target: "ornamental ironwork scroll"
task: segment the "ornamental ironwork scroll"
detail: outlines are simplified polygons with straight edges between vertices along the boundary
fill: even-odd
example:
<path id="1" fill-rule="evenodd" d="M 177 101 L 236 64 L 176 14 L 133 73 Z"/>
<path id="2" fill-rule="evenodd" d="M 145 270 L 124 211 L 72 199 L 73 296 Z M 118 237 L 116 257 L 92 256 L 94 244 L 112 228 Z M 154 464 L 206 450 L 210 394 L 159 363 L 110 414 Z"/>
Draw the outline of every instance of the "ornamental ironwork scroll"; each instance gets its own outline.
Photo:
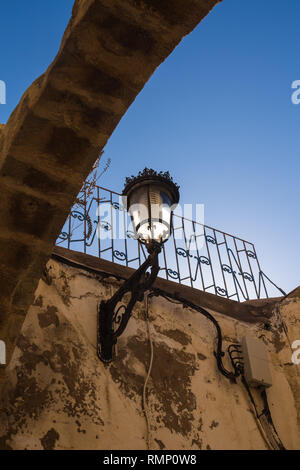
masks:
<path id="1" fill-rule="evenodd" d="M 262 271 L 254 244 L 245 240 L 192 220 L 180 216 L 175 213 L 173 217 L 173 233 L 168 243 L 164 244 L 159 257 L 160 277 L 224 297 L 238 301 L 245 301 L 251 299 L 277 296 L 285 293 Z M 131 225 L 130 218 L 120 194 L 96 185 L 92 195 L 85 200 L 85 204 L 73 207 L 57 240 L 57 245 L 86 253 L 137 269 L 141 266 L 147 257 L 144 247 L 139 243 Z"/>

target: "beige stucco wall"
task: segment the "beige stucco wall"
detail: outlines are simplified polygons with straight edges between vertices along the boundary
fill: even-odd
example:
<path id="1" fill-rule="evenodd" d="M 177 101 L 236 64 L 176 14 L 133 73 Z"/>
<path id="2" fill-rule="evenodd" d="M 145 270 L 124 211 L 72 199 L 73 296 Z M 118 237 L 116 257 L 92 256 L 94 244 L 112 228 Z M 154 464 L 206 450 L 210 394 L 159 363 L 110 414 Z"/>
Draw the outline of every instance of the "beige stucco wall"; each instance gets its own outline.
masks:
<path id="1" fill-rule="evenodd" d="M 105 367 L 96 356 L 97 305 L 101 299 L 111 296 L 119 283 L 113 278 L 106 278 L 51 260 L 47 264 L 47 275 L 39 283 L 34 304 L 28 312 L 19 341 L 7 370 L 6 379 L 1 391 L 0 434 L 0 448 L 29 449 L 147 449 L 147 429 L 145 416 L 142 409 L 142 392 L 149 360 L 149 344 L 145 319 L 145 304 L 138 303 L 127 328 L 118 343 L 117 357 L 111 365 Z M 149 305 L 154 354 L 152 373 L 148 386 L 148 413 L 151 427 L 150 444 L 151 449 L 266 449 L 265 444 L 257 427 L 247 395 L 240 383 L 232 384 L 218 372 L 214 355 L 215 331 L 211 323 L 200 314 L 159 297 L 149 299 Z M 239 341 L 246 332 L 262 339 L 268 347 L 274 384 L 267 392 L 273 419 L 282 441 L 288 449 L 300 449 L 300 415 L 299 368 L 291 362 L 291 350 L 280 322 L 280 312 L 284 316 L 291 342 L 300 338 L 300 295 L 296 294 L 275 305 L 271 331 L 265 330 L 262 324 L 250 324 L 213 312 L 222 327 L 224 339 L 224 351 L 230 343 Z M 258 405 L 262 405 L 259 394 L 254 392 Z M 230 368 L 228 357 L 223 361 Z"/>

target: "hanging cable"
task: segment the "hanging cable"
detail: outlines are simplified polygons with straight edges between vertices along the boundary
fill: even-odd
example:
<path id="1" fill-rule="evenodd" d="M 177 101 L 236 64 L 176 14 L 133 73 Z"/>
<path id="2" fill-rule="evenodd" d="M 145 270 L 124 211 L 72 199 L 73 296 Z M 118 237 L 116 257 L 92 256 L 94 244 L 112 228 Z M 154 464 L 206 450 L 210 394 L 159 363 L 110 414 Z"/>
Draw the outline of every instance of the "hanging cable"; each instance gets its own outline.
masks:
<path id="1" fill-rule="evenodd" d="M 226 369 L 223 364 L 222 358 L 224 355 L 222 348 L 222 334 L 220 326 L 218 322 L 208 311 L 201 307 L 187 300 L 176 295 L 166 294 L 158 288 L 152 288 L 154 295 L 159 295 L 174 303 L 179 303 L 183 305 L 183 307 L 187 307 L 197 311 L 203 315 L 212 322 L 216 330 L 217 334 L 217 348 L 214 354 L 216 358 L 218 370 L 222 373 L 223 377 L 224 376 L 232 382 L 236 384 L 236 379 L 239 375 L 237 371 L 231 372 Z"/>
<path id="2" fill-rule="evenodd" d="M 263 417 L 265 419 L 266 423 L 271 430 L 271 433 L 274 440 L 280 451 L 281 450 L 286 450 L 279 436 L 274 424 L 268 402 L 266 390 L 264 387 L 261 392 L 261 396 L 264 404 Z"/>
<path id="3" fill-rule="evenodd" d="M 260 420 L 260 416 L 257 409 L 254 399 L 249 386 L 244 376 L 242 374 L 241 379 L 242 383 L 244 386 L 247 392 L 249 398 L 253 413 L 255 419 L 259 430 L 269 450 L 277 450 L 272 444 L 268 438 L 268 437 L 264 429 Z"/>
<path id="4" fill-rule="evenodd" d="M 179 304 L 197 311 L 203 315 L 213 323 L 217 332 L 217 349 L 215 353 L 218 368 L 222 374 L 232 382 L 236 384 L 236 380 L 240 375 L 243 384 L 247 392 L 259 430 L 268 447 L 275 450 L 286 450 L 278 434 L 272 419 L 265 389 L 260 393 L 264 403 L 264 409 L 260 415 L 258 412 L 257 407 L 249 386 L 244 376 L 242 359 L 240 356 L 240 345 L 230 345 L 228 349 L 234 372 L 227 371 L 222 362 L 223 353 L 222 349 L 222 334 L 220 326 L 217 321 L 207 310 L 188 301 L 175 294 L 167 294 L 159 288 L 152 288 L 150 293 L 148 292 L 145 297 L 145 315 L 150 346 L 150 361 L 143 389 L 143 394 L 142 405 L 147 424 L 147 446 L 149 450 L 151 445 L 150 439 L 151 433 L 149 414 L 147 408 L 147 386 L 151 373 L 153 361 L 153 344 L 151 334 L 148 307 L 149 296 L 161 296 L 175 304 Z M 87 271 L 101 273 L 104 278 L 112 275 L 119 280 L 121 278 L 113 274 L 109 274 L 93 269 L 55 254 L 51 256 L 61 262 L 77 267 L 79 266 Z M 285 322 L 279 309 L 278 313 L 291 349 L 292 351 L 291 343 Z M 233 356 L 234 352 L 238 356 Z M 297 372 L 300 374 L 298 367 Z"/>
<path id="5" fill-rule="evenodd" d="M 240 344 L 233 344 L 228 347 L 228 351 L 234 371 L 234 372 L 228 371 L 224 366 L 222 360 L 224 353 L 222 350 L 222 340 L 223 342 L 221 328 L 218 322 L 207 310 L 188 301 L 176 295 L 166 294 L 158 288 L 152 288 L 153 295 L 159 295 L 174 303 L 178 303 L 197 311 L 203 315 L 213 323 L 217 332 L 217 349 L 214 353 L 217 361 L 217 365 L 220 372 L 233 383 L 237 383 L 237 377 L 241 376 L 242 382 L 247 391 L 256 421 L 260 432 L 268 448 L 274 450 L 286 450 L 282 443 L 275 428 L 267 402 L 267 398 L 265 390 L 261 393 L 265 403 L 265 407 L 262 413 L 259 415 L 252 393 L 244 375 L 244 366 L 241 348 Z M 271 431 L 270 426 L 272 427 L 273 431 Z M 261 420 L 263 417 L 263 423 Z"/>
<path id="6" fill-rule="evenodd" d="M 244 370 L 244 363 L 241 346 L 240 344 L 230 344 L 227 349 L 233 368 L 235 371 L 237 376 L 243 374 Z"/>
<path id="7" fill-rule="evenodd" d="M 150 346 L 150 360 L 148 369 L 143 388 L 143 393 L 142 406 L 144 414 L 146 419 L 147 427 L 147 437 L 146 441 L 148 450 L 152 449 L 151 448 L 151 430 L 149 414 L 147 400 L 147 387 L 148 383 L 151 373 L 153 361 L 153 343 L 151 335 L 150 323 L 149 314 L 149 297 L 150 295 L 148 291 L 145 295 L 145 318 L 147 326 L 147 330 L 148 338 Z"/>
<path id="8" fill-rule="evenodd" d="M 147 423 L 147 445 L 150 450 L 150 423 L 147 408 L 147 386 L 151 372 L 153 360 L 153 345 L 151 335 L 148 308 L 148 299 L 150 295 L 162 296 L 169 301 L 175 304 L 179 304 L 197 311 L 203 315 L 213 323 L 217 332 L 217 350 L 215 353 L 218 368 L 222 374 L 232 382 L 237 383 L 236 378 L 241 376 L 242 382 L 247 392 L 260 431 L 269 448 L 275 449 L 286 450 L 278 434 L 272 419 L 265 389 L 260 393 L 264 403 L 264 410 L 259 414 L 251 391 L 242 371 L 243 364 L 242 359 L 239 355 L 241 352 L 238 345 L 230 345 L 228 350 L 233 367 L 234 373 L 225 369 L 222 360 L 224 353 L 222 350 L 222 334 L 221 329 L 217 321 L 208 311 L 203 308 L 198 306 L 175 294 L 167 294 L 159 288 L 152 288 L 151 294 L 147 293 L 145 298 L 146 306 L 145 310 L 146 316 L 147 328 L 150 346 L 150 361 L 148 370 L 143 389 L 143 397 L 142 404 Z M 114 274 L 100 271 L 57 254 L 52 254 L 52 258 L 74 267 L 79 267 L 89 272 L 93 273 L 102 274 L 102 279 L 112 276 L 119 280 L 123 278 Z M 293 351 L 286 324 L 279 307 L 277 307 L 277 314 L 280 319 L 291 350 Z M 300 371 L 297 365 L 297 371 L 300 376 Z M 232 354 L 237 352 L 238 356 Z M 264 425 L 260 421 L 263 420 Z"/>
<path id="9" fill-rule="evenodd" d="M 286 450 L 283 444 L 280 439 L 272 419 L 270 410 L 268 405 L 266 393 L 265 389 L 262 390 L 261 394 L 264 399 L 264 404 L 265 406 L 262 412 L 259 414 L 254 398 L 244 374 L 241 374 L 241 381 L 245 388 L 250 399 L 250 402 L 253 409 L 253 413 L 257 423 L 260 431 L 268 447 L 272 450 Z"/>

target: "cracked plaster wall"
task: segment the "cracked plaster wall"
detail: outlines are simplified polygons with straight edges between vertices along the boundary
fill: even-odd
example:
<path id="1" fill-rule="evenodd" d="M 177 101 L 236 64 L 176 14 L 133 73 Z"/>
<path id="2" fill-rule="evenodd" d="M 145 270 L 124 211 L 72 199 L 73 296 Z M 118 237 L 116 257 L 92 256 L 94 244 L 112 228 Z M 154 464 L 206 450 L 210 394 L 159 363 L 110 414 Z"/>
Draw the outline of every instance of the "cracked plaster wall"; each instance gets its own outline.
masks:
<path id="1" fill-rule="evenodd" d="M 138 303 L 126 331 L 118 342 L 117 357 L 111 365 L 105 367 L 96 357 L 96 337 L 97 305 L 101 299 L 110 297 L 118 285 L 118 281 L 62 264 L 52 259 L 47 263 L 47 274 L 39 283 L 34 302 L 28 313 L 6 374 L 0 397 L 0 449 L 147 449 L 146 422 L 142 409 L 142 391 L 149 359 L 149 345 L 145 320 L 145 304 Z M 152 337 L 154 342 L 154 361 L 148 388 L 148 403 L 151 426 L 150 447 L 155 449 L 266 449 L 250 409 L 250 404 L 241 384 L 232 384 L 218 372 L 213 354 L 215 337 L 215 331 L 211 323 L 199 314 L 162 298 L 151 298 L 149 305 Z M 224 339 L 224 351 L 230 343 L 239 341 L 246 332 L 262 339 L 268 347 L 274 385 L 267 392 L 274 422 L 285 446 L 290 449 L 300 449 L 300 417 L 299 370 L 291 361 L 291 351 L 281 324 L 279 314 L 283 313 L 291 342 L 300 338 L 300 291 L 275 305 L 270 332 L 263 329 L 261 324 L 251 325 L 213 312 L 222 327 Z M 229 363 L 226 357 L 225 364 L 229 368 Z"/>

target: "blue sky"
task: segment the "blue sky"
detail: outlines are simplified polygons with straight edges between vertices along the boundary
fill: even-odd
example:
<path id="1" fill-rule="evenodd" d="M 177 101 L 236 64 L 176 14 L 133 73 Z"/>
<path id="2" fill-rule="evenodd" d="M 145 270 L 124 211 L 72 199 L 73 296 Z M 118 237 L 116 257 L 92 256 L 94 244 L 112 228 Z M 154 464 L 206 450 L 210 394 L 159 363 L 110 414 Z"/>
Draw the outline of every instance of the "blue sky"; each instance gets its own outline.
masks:
<path id="1" fill-rule="evenodd" d="M 117 191 L 122 190 L 124 177 L 135 173 L 147 165 L 159 170 L 169 170 L 180 185 L 182 203 L 205 203 L 205 223 L 254 242 L 264 271 L 287 292 L 300 285 L 299 214 L 299 187 L 300 105 L 296 106 L 291 103 L 291 85 L 294 80 L 300 80 L 299 30 L 300 0 L 288 0 L 284 8 L 280 0 L 224 0 L 176 49 L 166 61 L 159 67 L 122 120 L 106 146 L 104 158 L 112 158 L 111 167 L 102 179 L 101 184 Z M 47 67 L 56 55 L 62 35 L 71 14 L 73 0 L 53 0 L 49 3 L 42 0 L 12 0 L 1 4 L 0 27 L 0 80 L 5 80 L 7 87 L 7 105 L 0 105 L 0 122 L 5 123 L 25 90 Z"/>

